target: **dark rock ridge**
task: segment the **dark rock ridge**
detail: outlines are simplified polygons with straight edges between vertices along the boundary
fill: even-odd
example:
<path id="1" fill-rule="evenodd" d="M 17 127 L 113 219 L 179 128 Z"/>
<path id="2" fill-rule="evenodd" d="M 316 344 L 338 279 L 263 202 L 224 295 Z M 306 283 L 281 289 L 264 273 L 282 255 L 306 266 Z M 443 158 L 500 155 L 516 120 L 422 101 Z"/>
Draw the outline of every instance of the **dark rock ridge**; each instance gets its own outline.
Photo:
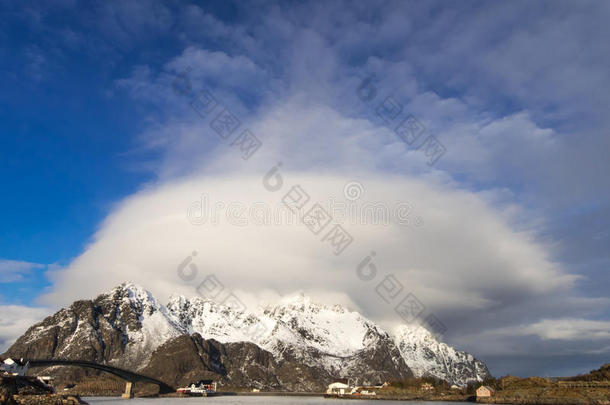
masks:
<path id="1" fill-rule="evenodd" d="M 198 379 L 213 379 L 228 386 L 291 391 L 323 391 L 334 376 L 326 370 L 299 362 L 292 354 L 286 353 L 282 359 L 277 361 L 272 353 L 261 348 L 251 342 L 236 342 L 223 344 L 212 339 L 206 341 L 198 334 L 180 336 L 165 343 L 154 352 L 148 365 L 141 371 L 145 374 L 156 376 L 166 382 L 179 386 Z M 382 380 L 410 376 L 409 370 L 406 366 L 401 370 L 395 369 L 393 363 L 387 360 L 389 353 L 377 352 L 370 352 L 362 355 L 368 365 L 368 369 L 353 369 L 354 376 L 358 376 L 364 380 L 378 378 Z M 346 368 L 358 363 L 357 359 L 352 359 L 352 364 L 346 360 Z"/>

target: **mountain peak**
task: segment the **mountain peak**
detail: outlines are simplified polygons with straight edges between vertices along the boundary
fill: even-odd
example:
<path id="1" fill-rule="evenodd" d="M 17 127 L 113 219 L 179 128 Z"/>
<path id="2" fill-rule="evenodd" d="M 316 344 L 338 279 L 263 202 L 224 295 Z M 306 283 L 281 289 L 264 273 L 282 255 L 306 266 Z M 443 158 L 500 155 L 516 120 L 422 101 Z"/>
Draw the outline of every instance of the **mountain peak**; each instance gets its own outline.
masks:
<path id="1" fill-rule="evenodd" d="M 135 294 L 146 294 L 151 295 L 150 292 L 140 285 L 135 283 L 131 281 L 125 281 L 118 286 L 112 289 L 113 291 L 116 290 L 122 290 L 134 293 Z"/>
<path id="2" fill-rule="evenodd" d="M 153 295 L 143 287 L 135 283 L 130 281 L 126 281 L 100 294 L 102 295 L 113 296 L 118 294 L 125 297 L 132 297 Z"/>
<path id="3" fill-rule="evenodd" d="M 289 307 L 302 310 L 308 307 L 316 306 L 315 307 L 319 306 L 318 304 L 312 301 L 312 299 L 303 292 L 297 292 L 299 293 L 289 295 L 282 297 L 276 307 Z"/>
<path id="4" fill-rule="evenodd" d="M 338 313 L 345 313 L 352 312 L 357 314 L 357 312 L 349 310 L 341 305 L 336 304 L 332 305 L 324 304 L 314 299 L 302 292 L 298 292 L 298 293 L 285 296 L 281 298 L 278 304 L 269 306 L 266 308 L 268 313 L 284 313 L 287 311 L 294 311 L 306 313 L 318 313 L 321 311 L 330 311 Z"/>
<path id="5" fill-rule="evenodd" d="M 395 335 L 397 339 L 406 339 L 404 338 L 414 339 L 421 342 L 425 341 L 439 343 L 435 336 L 426 328 L 418 324 L 403 324 L 398 326 L 395 330 Z"/>
<path id="6" fill-rule="evenodd" d="M 139 313 L 147 312 L 151 313 L 159 310 L 163 310 L 164 308 L 150 292 L 141 286 L 131 281 L 127 281 L 114 288 L 109 291 L 98 296 L 97 300 L 101 300 L 105 301 L 114 302 L 118 304 L 127 305 L 137 309 Z"/>

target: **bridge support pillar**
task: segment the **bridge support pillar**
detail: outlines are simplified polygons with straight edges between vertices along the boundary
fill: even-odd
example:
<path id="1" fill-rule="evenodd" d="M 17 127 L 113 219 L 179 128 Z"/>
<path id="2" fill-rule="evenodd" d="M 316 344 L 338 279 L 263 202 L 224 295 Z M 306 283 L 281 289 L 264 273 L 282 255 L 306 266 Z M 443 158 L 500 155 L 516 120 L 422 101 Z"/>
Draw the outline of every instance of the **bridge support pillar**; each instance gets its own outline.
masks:
<path id="1" fill-rule="evenodd" d="M 130 399 L 134 397 L 132 390 L 133 384 L 132 382 L 126 382 L 126 386 L 125 391 L 122 395 L 122 398 L 125 399 Z"/>

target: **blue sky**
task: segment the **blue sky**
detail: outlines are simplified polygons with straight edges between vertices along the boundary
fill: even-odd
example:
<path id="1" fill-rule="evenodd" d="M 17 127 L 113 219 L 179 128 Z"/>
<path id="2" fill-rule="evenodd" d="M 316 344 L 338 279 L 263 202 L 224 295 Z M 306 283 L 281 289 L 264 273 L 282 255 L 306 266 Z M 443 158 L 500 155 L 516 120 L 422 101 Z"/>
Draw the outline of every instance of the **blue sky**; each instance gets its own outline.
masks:
<path id="1" fill-rule="evenodd" d="M 447 341 L 486 360 L 495 374 L 567 374 L 587 371 L 602 364 L 610 351 L 610 314 L 608 307 L 610 221 L 608 83 L 610 57 L 607 51 L 609 6 L 603 2 L 354 2 L 261 2 L 254 5 L 235 2 L 107 2 L 95 4 L 66 0 L 50 2 L 0 3 L 1 140 L 0 165 L 4 195 L 0 202 L 0 301 L 5 319 L 0 319 L 0 344 L 7 345 L 31 323 L 78 298 L 88 298 L 130 278 L 163 297 L 173 291 L 194 292 L 166 271 L 197 246 L 214 246 L 201 265 L 224 273 L 227 282 L 247 295 L 259 288 L 280 296 L 301 289 L 313 295 L 341 298 L 380 323 L 397 322 L 358 283 L 319 283 L 330 274 L 343 274 L 375 247 L 380 265 L 409 281 L 420 297 L 448 326 Z M 220 201 L 276 202 L 277 198 L 250 186 L 279 160 L 288 177 L 307 185 L 321 200 L 340 192 L 344 183 L 357 180 L 375 202 L 409 201 L 426 223 L 414 232 L 394 228 L 356 227 L 354 251 L 334 260 L 292 230 L 248 228 L 252 235 L 237 232 L 231 223 L 209 228 L 191 226 L 184 213 L 203 192 Z M 172 80 L 185 73 L 194 89 L 207 89 L 261 139 L 264 147 L 246 162 L 189 107 L 190 99 L 172 91 Z M 408 148 L 376 114 L 377 106 L 391 96 L 442 142 L 448 151 L 431 167 L 420 152 Z M 365 103 L 355 91 L 369 74 L 375 74 L 376 100 Z M 246 245 L 264 241 L 264 247 L 230 254 L 240 237 Z M 296 273 L 276 278 L 281 263 Z M 16 313 L 28 314 L 18 323 Z"/>

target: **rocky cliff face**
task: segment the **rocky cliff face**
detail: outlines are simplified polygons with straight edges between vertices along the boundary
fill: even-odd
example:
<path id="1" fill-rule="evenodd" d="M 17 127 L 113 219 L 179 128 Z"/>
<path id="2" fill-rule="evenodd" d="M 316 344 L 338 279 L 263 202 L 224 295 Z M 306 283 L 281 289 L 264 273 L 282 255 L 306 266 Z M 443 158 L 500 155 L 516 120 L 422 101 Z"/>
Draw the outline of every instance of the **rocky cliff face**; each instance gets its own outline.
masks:
<path id="1" fill-rule="evenodd" d="M 480 381 L 490 375 L 486 365 L 468 353 L 458 351 L 444 343 L 438 342 L 431 333 L 421 326 L 409 326 L 403 325 L 396 331 L 396 342 L 403 358 L 410 367 L 416 377 L 436 377 L 460 386 L 464 386 L 473 381 Z"/>
<path id="2" fill-rule="evenodd" d="M 214 379 L 222 385 L 227 385 L 273 389 L 278 390 L 295 388 L 291 381 L 282 381 L 282 369 L 275 360 L 273 355 L 254 344 L 248 342 L 228 343 L 224 344 L 214 340 L 205 340 L 198 333 L 191 335 L 185 335 L 169 340 L 157 349 L 142 372 L 149 375 L 155 375 L 169 383 L 180 386 L 199 379 Z"/>
<path id="3" fill-rule="evenodd" d="M 198 298 L 173 297 L 166 306 L 159 303 L 150 293 L 132 283 L 126 283 L 91 301 L 78 301 L 30 328 L 5 354 L 13 357 L 78 359 L 99 362 L 142 372 L 174 384 L 181 384 L 201 378 L 214 378 L 226 385 L 289 390 L 320 390 L 333 379 L 339 377 L 357 378 L 359 383 L 366 384 L 412 376 L 431 375 L 456 384 L 463 384 L 473 380 L 480 380 L 489 375 L 485 365 L 471 356 L 438 342 L 422 328 L 417 326 L 403 326 L 394 337 L 360 314 L 338 306 L 319 305 L 302 296 L 288 298 L 258 314 L 245 313 L 209 300 Z"/>
<path id="4" fill-rule="evenodd" d="M 151 352 L 169 338 L 178 336 L 182 334 L 165 307 L 159 304 L 150 293 L 132 284 L 125 284 L 101 295 L 92 301 L 88 300 L 76 301 L 68 309 L 63 309 L 32 327 L 6 352 L 6 356 L 42 359 L 46 358 L 77 359 L 106 363 L 127 368 L 139 369 L 147 362 Z"/>

